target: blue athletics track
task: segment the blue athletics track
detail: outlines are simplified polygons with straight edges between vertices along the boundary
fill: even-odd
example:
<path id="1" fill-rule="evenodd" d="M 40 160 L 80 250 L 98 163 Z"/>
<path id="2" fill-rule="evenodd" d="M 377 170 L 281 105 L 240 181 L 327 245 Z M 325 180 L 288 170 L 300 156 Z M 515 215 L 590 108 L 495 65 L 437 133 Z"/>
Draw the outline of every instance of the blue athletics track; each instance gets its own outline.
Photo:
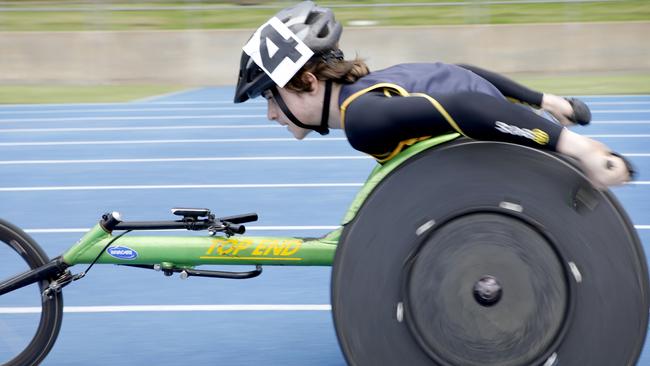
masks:
<path id="1" fill-rule="evenodd" d="M 28 231 L 51 257 L 61 254 L 106 212 L 119 211 L 126 220 L 171 220 L 170 207 L 205 207 L 222 216 L 258 211 L 261 220 L 248 226 L 251 235 L 284 236 L 321 236 L 336 226 L 375 162 L 352 149 L 340 131 L 296 141 L 284 128 L 267 121 L 263 99 L 240 105 L 232 104 L 232 88 L 203 88 L 128 103 L 102 104 L 0 105 L 0 216 Z M 341 365 L 345 362 L 336 340 L 329 305 L 330 267 L 265 267 L 262 277 L 242 281 L 219 279 L 164 277 L 160 272 L 106 265 L 93 267 L 86 278 L 65 288 L 65 315 L 59 338 L 43 365 L 247 365 Z M 593 125 L 576 130 L 602 141 L 630 158 L 640 172 L 636 182 L 613 190 L 631 216 L 648 253 L 650 242 L 650 96 L 584 96 L 594 115 Z M 647 343 L 639 365 L 650 366 L 650 351 Z"/>

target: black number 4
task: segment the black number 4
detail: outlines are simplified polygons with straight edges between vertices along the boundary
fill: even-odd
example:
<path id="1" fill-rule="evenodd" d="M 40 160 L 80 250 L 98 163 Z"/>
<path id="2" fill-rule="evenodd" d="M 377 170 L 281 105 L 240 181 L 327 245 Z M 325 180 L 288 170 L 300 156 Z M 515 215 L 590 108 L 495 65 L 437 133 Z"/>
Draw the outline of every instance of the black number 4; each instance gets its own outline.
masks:
<path id="1" fill-rule="evenodd" d="M 300 52 L 296 49 L 298 42 L 292 38 L 286 39 L 274 28 L 269 24 L 260 32 L 260 52 L 263 65 L 267 69 L 269 73 L 273 73 L 279 64 L 286 58 L 291 59 L 295 64 L 302 56 Z M 270 58 L 267 45 L 267 39 L 271 40 L 278 48 L 277 52 Z"/>

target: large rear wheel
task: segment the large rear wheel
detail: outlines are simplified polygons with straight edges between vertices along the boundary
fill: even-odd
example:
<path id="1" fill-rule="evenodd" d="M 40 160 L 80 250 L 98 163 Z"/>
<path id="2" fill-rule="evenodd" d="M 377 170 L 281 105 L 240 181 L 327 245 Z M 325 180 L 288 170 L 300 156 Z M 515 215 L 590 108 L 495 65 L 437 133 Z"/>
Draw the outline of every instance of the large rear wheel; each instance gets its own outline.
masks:
<path id="1" fill-rule="evenodd" d="M 43 298 L 42 293 L 49 284 L 51 280 L 43 280 L 0 296 L 0 365 L 7 366 L 29 366 L 39 364 L 51 349 L 58 334 L 61 324 L 63 312 L 63 300 L 61 292 L 55 293 L 49 298 Z M 0 220 L 0 283 L 20 273 L 40 267 L 49 261 L 48 257 L 35 241 L 20 229 L 4 220 Z"/>
<path id="2" fill-rule="evenodd" d="M 595 190 L 578 169 L 558 156 L 512 144 L 464 141 L 453 143 L 421 153 L 403 164 L 382 181 L 363 204 L 356 217 L 344 230 L 333 262 L 332 293 L 333 314 L 338 340 L 350 365 L 383 365 L 506 366 L 545 365 L 592 366 L 635 365 L 642 348 L 648 324 L 648 273 L 645 257 L 635 229 L 614 196 L 608 192 Z"/>

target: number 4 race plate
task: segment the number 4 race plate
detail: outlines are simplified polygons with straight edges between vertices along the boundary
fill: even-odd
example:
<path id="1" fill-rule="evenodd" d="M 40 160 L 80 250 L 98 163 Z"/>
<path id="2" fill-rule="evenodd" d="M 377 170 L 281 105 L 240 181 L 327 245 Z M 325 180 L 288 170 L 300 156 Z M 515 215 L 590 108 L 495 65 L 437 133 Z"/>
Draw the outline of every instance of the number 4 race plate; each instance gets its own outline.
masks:
<path id="1" fill-rule="evenodd" d="M 311 57 L 315 53 L 303 42 L 283 23 L 278 18 L 273 17 L 256 31 L 243 49 L 265 73 L 267 73 L 271 78 L 279 87 L 283 87 L 300 69 Z"/>

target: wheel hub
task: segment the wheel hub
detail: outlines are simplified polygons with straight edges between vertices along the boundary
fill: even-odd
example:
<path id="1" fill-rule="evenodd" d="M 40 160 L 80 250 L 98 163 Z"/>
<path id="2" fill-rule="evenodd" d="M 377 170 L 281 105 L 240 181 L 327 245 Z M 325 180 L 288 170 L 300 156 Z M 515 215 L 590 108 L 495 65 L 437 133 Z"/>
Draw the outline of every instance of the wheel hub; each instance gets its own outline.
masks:
<path id="1" fill-rule="evenodd" d="M 479 304 L 487 307 L 492 306 L 499 302 L 501 298 L 503 291 L 501 285 L 495 277 L 488 275 L 482 277 L 474 284 L 473 291 L 474 297 Z"/>

